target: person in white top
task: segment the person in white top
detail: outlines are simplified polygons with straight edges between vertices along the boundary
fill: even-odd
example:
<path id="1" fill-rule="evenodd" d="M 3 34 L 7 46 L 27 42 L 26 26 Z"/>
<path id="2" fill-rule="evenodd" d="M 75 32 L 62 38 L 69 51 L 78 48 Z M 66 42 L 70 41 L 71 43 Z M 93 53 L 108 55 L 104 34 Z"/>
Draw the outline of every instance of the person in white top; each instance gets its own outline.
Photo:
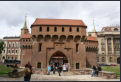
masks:
<path id="1" fill-rule="evenodd" d="M 66 64 L 64 62 L 63 69 L 63 74 L 65 77 L 66 73 Z"/>

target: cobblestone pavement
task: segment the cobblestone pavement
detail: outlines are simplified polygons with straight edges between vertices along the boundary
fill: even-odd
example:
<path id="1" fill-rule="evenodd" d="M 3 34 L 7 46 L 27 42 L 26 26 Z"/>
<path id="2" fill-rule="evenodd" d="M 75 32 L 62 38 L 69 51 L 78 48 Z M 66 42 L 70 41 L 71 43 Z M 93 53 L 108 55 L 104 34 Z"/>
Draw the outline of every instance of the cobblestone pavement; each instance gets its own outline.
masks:
<path id="1" fill-rule="evenodd" d="M 63 76 L 62 73 L 60 77 L 57 72 L 56 72 L 55 76 L 53 73 L 52 75 L 52 71 L 50 75 L 46 75 L 32 74 L 31 79 L 31 81 L 120 81 L 120 79 L 105 79 L 98 77 L 91 77 L 91 75 L 71 75 Z M 0 81 L 24 81 L 24 77 L 16 78 L 12 78 L 6 77 L 4 78 L 0 77 Z"/>

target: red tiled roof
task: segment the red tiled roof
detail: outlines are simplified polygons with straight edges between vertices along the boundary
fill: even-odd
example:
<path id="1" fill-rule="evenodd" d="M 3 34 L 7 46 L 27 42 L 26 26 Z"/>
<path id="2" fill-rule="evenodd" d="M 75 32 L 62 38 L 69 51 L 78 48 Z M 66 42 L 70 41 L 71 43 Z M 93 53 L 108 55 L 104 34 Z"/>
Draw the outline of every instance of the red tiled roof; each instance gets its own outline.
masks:
<path id="1" fill-rule="evenodd" d="M 82 20 L 78 20 L 66 19 L 43 19 L 37 18 L 32 25 L 70 25 L 74 26 L 72 25 L 77 26 L 86 26 Z"/>
<path id="2" fill-rule="evenodd" d="M 87 36 L 87 40 L 96 41 L 98 40 L 94 37 L 88 36 Z"/>
<path id="3" fill-rule="evenodd" d="M 25 34 L 20 38 L 31 38 L 31 34 Z"/>

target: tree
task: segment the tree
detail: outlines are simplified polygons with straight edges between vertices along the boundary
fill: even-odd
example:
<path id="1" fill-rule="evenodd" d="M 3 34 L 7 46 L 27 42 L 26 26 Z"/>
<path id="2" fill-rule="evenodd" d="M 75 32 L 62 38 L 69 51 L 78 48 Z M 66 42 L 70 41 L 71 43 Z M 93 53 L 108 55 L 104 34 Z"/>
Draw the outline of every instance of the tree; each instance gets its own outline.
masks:
<path id="1" fill-rule="evenodd" d="M 4 43 L 3 40 L 1 43 L 0 41 L 0 54 L 1 54 L 3 49 L 5 48 L 3 47 Z"/>

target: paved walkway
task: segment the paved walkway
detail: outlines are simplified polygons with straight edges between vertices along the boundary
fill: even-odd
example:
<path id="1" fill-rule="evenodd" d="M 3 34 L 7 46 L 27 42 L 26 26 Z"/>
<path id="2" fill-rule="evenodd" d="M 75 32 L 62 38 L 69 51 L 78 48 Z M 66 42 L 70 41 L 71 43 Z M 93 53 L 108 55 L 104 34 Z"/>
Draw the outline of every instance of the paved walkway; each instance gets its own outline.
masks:
<path id="1" fill-rule="evenodd" d="M 120 79 L 105 79 L 98 77 L 91 77 L 91 75 L 70 75 L 64 76 L 61 74 L 63 76 L 59 76 L 57 72 L 56 72 L 55 76 L 53 73 L 52 75 L 52 71 L 50 75 L 46 75 L 32 74 L 31 79 L 31 81 L 120 81 Z M 24 77 L 16 78 L 2 77 L 4 78 L 0 77 L 0 81 L 24 81 Z"/>

